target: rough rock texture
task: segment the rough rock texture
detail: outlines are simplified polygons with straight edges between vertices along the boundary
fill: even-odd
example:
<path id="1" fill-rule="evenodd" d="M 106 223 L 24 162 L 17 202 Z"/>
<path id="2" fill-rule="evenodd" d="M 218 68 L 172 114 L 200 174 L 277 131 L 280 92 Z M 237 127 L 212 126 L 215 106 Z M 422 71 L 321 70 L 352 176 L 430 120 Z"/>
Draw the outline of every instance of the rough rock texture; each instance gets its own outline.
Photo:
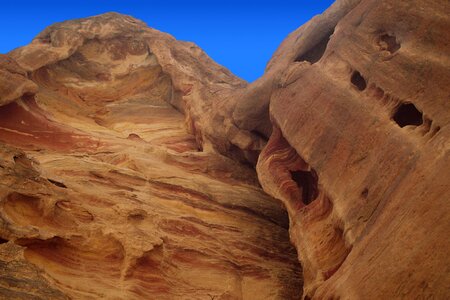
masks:
<path id="1" fill-rule="evenodd" d="M 450 23 L 449 1 L 338 0 L 325 12 L 290 34 L 275 52 L 262 78 L 249 85 L 210 60 L 195 44 L 178 41 L 130 17 L 113 14 L 55 24 L 39 35 L 31 44 L 0 58 L 0 138 L 1 143 L 0 236 L 0 263 L 5 267 L 0 276 L 0 294 L 8 298 L 103 298 L 212 299 L 446 299 L 450 297 L 450 239 L 450 142 L 450 48 L 448 30 Z M 301 277 L 296 255 L 304 270 Z M 289 245 L 289 236 L 298 254 Z"/>
<path id="2" fill-rule="evenodd" d="M 303 269 L 305 297 L 321 299 L 447 299 L 450 295 L 449 250 L 450 214 L 450 125 L 450 45 L 448 41 L 450 24 L 450 5 L 448 1 L 339 1 L 325 13 L 290 35 L 280 47 L 268 67 L 268 73 L 288 58 L 292 59 L 271 94 L 269 110 L 274 132 L 259 159 L 257 168 L 260 181 L 266 191 L 283 202 L 289 212 L 291 238 L 298 250 Z"/>
<path id="3" fill-rule="evenodd" d="M 187 105 L 183 97 L 196 97 L 207 105 L 215 91 L 245 86 L 243 82 L 213 62 L 196 45 L 177 41 L 168 35 L 149 28 L 132 18 L 115 14 L 108 15 L 56 24 L 42 33 L 29 45 L 2 57 L 1 72 L 0 143 L 0 299 L 239 299 L 297 299 L 302 291 L 301 271 L 294 249 L 289 242 L 287 214 L 279 203 L 262 191 L 253 169 L 211 151 L 200 151 L 203 144 L 186 131 L 184 116 L 169 104 L 182 108 Z M 190 128 L 196 128 L 196 121 L 188 119 Z M 192 102 L 192 111 L 202 103 Z"/>
<path id="4" fill-rule="evenodd" d="M 1 77 L 0 86 L 0 107 L 11 102 L 25 94 L 34 94 L 37 90 L 37 85 L 33 82 L 27 78 L 26 71 L 19 66 L 14 60 L 9 57 L 5 55 L 0 54 L 0 79 Z"/>

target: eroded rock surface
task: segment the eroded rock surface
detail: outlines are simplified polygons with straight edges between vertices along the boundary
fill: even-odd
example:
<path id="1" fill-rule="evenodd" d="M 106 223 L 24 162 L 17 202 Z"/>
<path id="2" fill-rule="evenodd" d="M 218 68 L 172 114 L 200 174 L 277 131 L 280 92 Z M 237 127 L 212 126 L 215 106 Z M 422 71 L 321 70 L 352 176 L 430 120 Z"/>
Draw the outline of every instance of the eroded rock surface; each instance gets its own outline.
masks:
<path id="1" fill-rule="evenodd" d="M 130 17 L 112 14 L 57 24 L 46 29 L 31 44 L 0 57 L 0 122 L 1 160 L 0 261 L 6 267 L 0 279 L 0 293 L 19 299 L 28 297 L 141 299 L 149 296 L 160 299 L 444 299 L 449 297 L 450 200 L 450 101 L 450 49 L 448 41 L 450 6 L 449 1 L 338 0 L 325 12 L 290 34 L 275 52 L 262 77 L 249 85 L 212 61 L 195 44 L 178 41 Z M 29 285 L 21 290 L 19 282 Z M 289 244 L 289 237 L 298 254 Z"/>
<path id="2" fill-rule="evenodd" d="M 289 211 L 291 239 L 298 249 L 303 268 L 305 298 L 330 299 L 446 299 L 450 294 L 449 258 L 447 252 L 450 246 L 448 235 L 450 228 L 450 158 L 449 129 L 450 113 L 449 88 L 450 52 L 448 33 L 450 5 L 445 1 L 339 1 L 325 13 L 290 35 L 280 47 L 269 65 L 269 72 L 287 59 L 291 59 L 271 94 L 269 111 L 274 131 L 259 158 L 257 169 L 260 181 L 266 191 L 283 202 Z"/>
<path id="3" fill-rule="evenodd" d="M 199 125 L 207 115 L 195 119 L 196 113 L 203 114 L 213 94 L 223 89 L 234 89 L 246 84 L 214 63 L 195 45 L 178 41 L 130 17 L 113 14 L 58 24 L 47 29 L 29 45 L 2 57 L 5 62 L 0 65 L 2 79 L 0 117 L 0 238 L 0 299 L 252 299 L 296 299 L 302 292 L 301 270 L 294 249 L 289 243 L 287 215 L 281 205 L 260 189 L 254 170 L 212 151 L 205 151 Z M 204 102 L 187 101 L 191 94 Z M 172 105 L 187 113 L 188 121 Z"/>

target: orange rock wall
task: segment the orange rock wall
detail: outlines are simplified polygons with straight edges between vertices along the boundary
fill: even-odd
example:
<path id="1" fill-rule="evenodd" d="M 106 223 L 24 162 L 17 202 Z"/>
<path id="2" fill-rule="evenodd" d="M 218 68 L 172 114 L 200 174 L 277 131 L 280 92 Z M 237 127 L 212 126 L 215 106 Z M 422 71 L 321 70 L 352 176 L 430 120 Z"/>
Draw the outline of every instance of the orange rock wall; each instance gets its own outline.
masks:
<path id="1" fill-rule="evenodd" d="M 450 295 L 450 261 L 448 257 L 450 224 L 449 87 L 450 51 L 448 40 L 450 5 L 447 1 L 338 0 L 325 12 L 290 34 L 275 52 L 262 77 L 249 85 L 218 65 L 193 43 L 181 42 L 130 17 L 112 13 L 81 20 L 68 21 L 48 27 L 31 44 L 0 57 L 0 265 L 0 295 L 10 299 L 27 299 L 33 296 L 54 299 L 145 299 L 151 297 L 163 299 L 447 299 Z"/>

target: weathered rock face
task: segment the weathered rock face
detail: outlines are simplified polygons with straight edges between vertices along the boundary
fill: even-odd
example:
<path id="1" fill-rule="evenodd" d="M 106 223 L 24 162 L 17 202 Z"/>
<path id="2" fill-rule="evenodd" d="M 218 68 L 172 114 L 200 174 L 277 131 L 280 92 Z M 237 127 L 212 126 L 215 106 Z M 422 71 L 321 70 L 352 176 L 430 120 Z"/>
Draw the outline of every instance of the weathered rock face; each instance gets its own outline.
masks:
<path id="1" fill-rule="evenodd" d="M 275 53 L 263 77 L 249 85 L 212 61 L 195 44 L 178 41 L 130 17 L 112 14 L 57 24 L 44 31 L 31 44 L 0 58 L 0 135 L 1 147 L 0 258 L 3 268 L 0 293 L 8 298 L 89 298 L 228 299 L 348 299 L 449 298 L 449 271 L 450 191 L 449 123 L 450 119 L 450 47 L 448 43 L 450 4 L 446 1 L 340 0 L 324 13 L 290 34 Z M 287 227 L 297 253 L 289 246 Z M 302 263 L 303 277 L 297 262 Z"/>
<path id="2" fill-rule="evenodd" d="M 443 299 L 450 295 L 449 257 L 446 250 L 450 245 L 447 235 L 450 229 L 450 158 L 449 131 L 450 112 L 449 89 L 450 51 L 448 36 L 450 4 L 444 1 L 341 1 L 325 13 L 289 36 L 277 52 L 269 66 L 269 72 L 286 59 L 291 58 L 270 98 L 270 114 L 274 130 L 259 159 L 257 170 L 260 181 L 266 191 L 283 202 L 289 211 L 291 238 L 298 250 L 304 273 L 304 293 L 307 298 L 330 299 L 342 298 L 355 299 L 428 298 Z"/>
<path id="3" fill-rule="evenodd" d="M 26 71 L 19 66 L 14 60 L 5 55 L 0 55 L 0 78 L 2 79 L 0 82 L 0 105 L 4 105 L 9 103 L 15 100 L 25 94 L 34 94 L 37 90 L 37 85 L 31 81 L 27 79 L 26 75 Z"/>
<path id="4" fill-rule="evenodd" d="M 287 214 L 279 203 L 263 192 L 252 169 L 211 151 L 201 151 L 202 143 L 186 131 L 185 118 L 170 103 L 183 110 L 190 109 L 195 118 L 196 108 L 209 105 L 209 95 L 224 89 L 234 89 L 246 84 L 212 61 L 193 44 L 175 41 L 172 37 L 148 28 L 132 18 L 115 14 L 109 14 L 88 19 L 61 23 L 46 30 L 29 45 L 1 58 L 0 157 L 0 242 L 0 299 L 99 299 L 284 299 L 296 299 L 302 293 L 301 271 L 294 249 L 289 243 Z M 190 128 L 201 139 L 199 123 L 202 119 L 188 118 Z M 185 102 L 192 95 L 204 102 Z"/>

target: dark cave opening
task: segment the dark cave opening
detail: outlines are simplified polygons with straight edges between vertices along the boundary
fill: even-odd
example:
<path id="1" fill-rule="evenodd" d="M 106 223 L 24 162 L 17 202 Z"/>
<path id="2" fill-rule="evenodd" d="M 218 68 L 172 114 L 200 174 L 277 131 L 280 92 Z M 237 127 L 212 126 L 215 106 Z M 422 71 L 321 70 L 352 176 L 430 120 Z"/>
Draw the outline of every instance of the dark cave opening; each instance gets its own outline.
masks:
<path id="1" fill-rule="evenodd" d="M 267 137 L 262 133 L 259 131 L 255 129 L 249 132 L 252 132 L 250 133 L 261 139 L 265 141 L 269 140 L 268 139 L 268 137 Z"/>
<path id="2" fill-rule="evenodd" d="M 367 83 L 363 76 L 358 71 L 354 71 L 352 74 L 351 78 L 351 82 L 359 91 L 363 91 L 366 89 L 367 85 Z"/>
<path id="3" fill-rule="evenodd" d="M 399 106 L 394 114 L 393 119 L 400 127 L 404 127 L 409 125 L 418 126 L 423 124 L 423 116 L 421 112 L 416 108 L 414 104 L 410 103 L 405 103 L 400 106 Z"/>
<path id="4" fill-rule="evenodd" d="M 8 242 L 9 241 L 0 237 L 0 244 L 3 244 Z"/>
<path id="5" fill-rule="evenodd" d="M 324 54 L 331 36 L 334 32 L 334 27 L 333 29 L 326 33 L 322 39 L 307 51 L 299 55 L 295 60 L 296 62 L 307 61 L 313 64 L 317 62 L 321 59 Z"/>
<path id="6" fill-rule="evenodd" d="M 307 205 L 314 201 L 317 197 L 319 193 L 318 188 L 318 177 L 316 172 L 312 169 L 309 171 L 291 171 L 291 176 L 293 181 L 296 182 L 299 187 L 302 191 L 302 202 Z"/>

